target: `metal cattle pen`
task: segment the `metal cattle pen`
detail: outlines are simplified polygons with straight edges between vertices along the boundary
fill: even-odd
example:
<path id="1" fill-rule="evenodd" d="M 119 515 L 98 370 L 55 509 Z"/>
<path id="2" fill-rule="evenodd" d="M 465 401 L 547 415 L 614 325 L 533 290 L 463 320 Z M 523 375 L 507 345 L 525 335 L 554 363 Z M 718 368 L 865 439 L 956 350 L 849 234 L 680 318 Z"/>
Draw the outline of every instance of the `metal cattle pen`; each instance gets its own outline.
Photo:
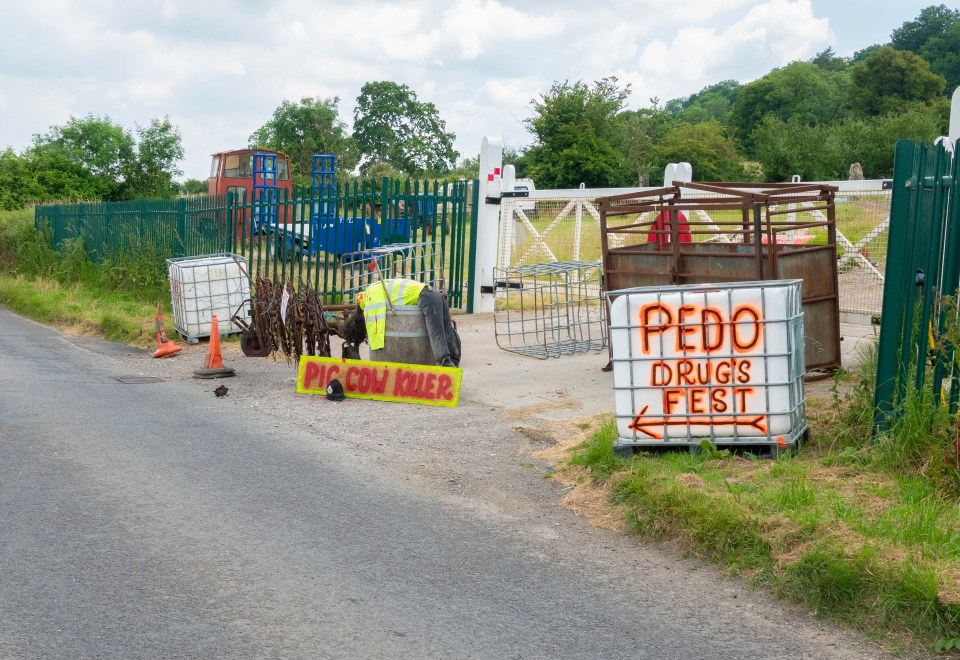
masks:
<path id="1" fill-rule="evenodd" d="M 601 243 L 604 268 L 604 290 L 613 291 L 637 287 L 794 279 L 803 279 L 802 303 L 805 320 L 806 369 L 830 369 L 840 366 L 839 306 L 836 243 L 835 186 L 823 184 L 684 183 L 674 186 L 607 197 L 600 200 Z M 807 222 L 790 221 L 798 205 L 819 213 Z M 711 222 L 694 222 L 694 215 L 709 217 Z"/>

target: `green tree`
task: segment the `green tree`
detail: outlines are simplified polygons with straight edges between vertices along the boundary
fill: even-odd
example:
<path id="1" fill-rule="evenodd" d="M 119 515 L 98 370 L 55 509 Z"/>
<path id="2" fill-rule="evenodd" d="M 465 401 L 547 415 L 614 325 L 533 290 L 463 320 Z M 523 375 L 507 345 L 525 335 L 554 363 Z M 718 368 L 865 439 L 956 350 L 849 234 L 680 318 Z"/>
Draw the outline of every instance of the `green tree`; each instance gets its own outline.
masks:
<path id="1" fill-rule="evenodd" d="M 726 80 L 719 83 L 709 85 L 691 96 L 667 102 L 665 109 L 679 121 L 690 123 L 700 123 L 716 120 L 722 125 L 728 125 L 731 113 L 740 91 L 741 84 L 734 80 Z"/>
<path id="2" fill-rule="evenodd" d="M 904 111 L 917 104 L 927 104 L 943 93 L 946 82 L 943 77 L 932 72 L 928 62 L 914 53 L 895 49 L 890 46 L 883 46 L 861 62 L 852 67 L 853 86 L 851 93 L 855 108 L 865 115 L 879 115 Z"/>
<path id="3" fill-rule="evenodd" d="M 387 81 L 367 82 L 361 89 L 354 113 L 354 138 L 361 155 L 360 170 L 365 174 L 377 163 L 385 163 L 411 176 L 427 174 L 442 175 L 456 163 L 456 153 L 453 147 L 455 136 L 446 130 L 446 126 L 433 103 L 419 101 L 415 92 L 405 85 Z"/>
<path id="4" fill-rule="evenodd" d="M 850 163 L 859 162 L 866 178 L 888 178 L 892 176 L 894 150 L 897 141 L 904 140 L 931 142 L 946 131 L 947 121 L 941 102 L 939 106 L 929 107 L 919 107 L 897 114 L 890 114 L 878 117 L 850 119 L 832 127 L 833 141 L 840 146 L 843 158 L 843 164 L 847 169 Z M 837 178 L 845 178 L 849 170 L 845 169 L 838 173 Z"/>
<path id="5" fill-rule="evenodd" d="M 616 138 L 623 134 L 615 119 L 623 108 L 629 93 L 629 85 L 621 88 L 616 78 L 610 77 L 594 83 L 592 88 L 581 81 L 571 84 L 567 81 L 554 83 L 550 90 L 532 101 L 534 116 L 525 122 L 527 130 L 535 137 L 535 141 L 519 161 L 524 176 L 534 179 L 538 186 L 545 188 L 577 187 L 581 182 L 590 187 L 616 186 L 631 183 L 633 179 L 621 149 L 616 144 Z"/>
<path id="6" fill-rule="evenodd" d="M 181 193 L 189 196 L 206 194 L 208 191 L 208 183 L 206 180 L 188 179 L 180 185 Z"/>
<path id="7" fill-rule="evenodd" d="M 182 174 L 178 166 L 184 155 L 180 131 L 171 124 L 167 116 L 162 119 L 154 118 L 147 127 L 137 127 L 136 157 L 129 165 L 124 177 L 123 196 L 128 199 L 149 198 L 162 199 L 174 196 L 180 190 L 173 178 Z"/>
<path id="8" fill-rule="evenodd" d="M 850 66 L 850 61 L 846 58 L 837 56 L 831 47 L 817 53 L 809 62 L 815 65 L 822 70 L 833 71 L 844 71 Z"/>
<path id="9" fill-rule="evenodd" d="M 891 35 L 891 46 L 897 49 L 909 51 L 921 56 L 929 62 L 931 71 L 943 76 L 947 83 L 946 90 L 949 95 L 960 83 L 960 10 L 952 10 L 942 4 L 924 8 L 915 20 L 906 22 Z"/>
<path id="10" fill-rule="evenodd" d="M 848 118 L 831 125 L 811 126 L 768 117 L 755 130 L 758 157 L 767 180 L 782 182 L 797 174 L 805 180 L 831 180 L 846 179 L 851 163 L 860 163 L 867 178 L 889 178 L 892 173 L 894 147 L 898 140 L 931 141 L 945 130 L 947 120 L 941 103 L 933 107 L 919 106 L 902 113 L 873 117 Z"/>
<path id="11" fill-rule="evenodd" d="M 806 181 L 833 180 L 840 178 L 844 167 L 844 159 L 841 147 L 833 140 L 830 125 L 812 125 L 793 119 L 787 121 L 773 116 L 765 116 L 753 133 L 756 146 L 756 156 L 762 167 L 766 181 L 779 182 L 789 181 L 793 175 L 799 175 Z"/>
<path id="12" fill-rule="evenodd" d="M 794 62 L 782 68 L 775 69 L 765 76 L 741 88 L 731 115 L 731 124 L 740 140 L 751 154 L 755 142 L 752 136 L 754 129 L 763 118 L 770 116 L 785 122 L 789 120 L 796 124 L 817 125 L 831 123 L 846 115 L 845 99 L 848 78 L 845 73 L 825 70 L 810 62 Z"/>
<path id="13" fill-rule="evenodd" d="M 916 19 L 904 23 L 892 33 L 890 45 L 897 50 L 905 50 L 920 54 L 921 50 L 931 39 L 945 35 L 953 23 L 960 21 L 960 11 L 950 9 L 942 4 L 937 6 L 930 5 L 922 10 Z"/>
<path id="14" fill-rule="evenodd" d="M 659 185 L 662 181 L 663 166 L 658 150 L 658 146 L 668 132 L 681 122 L 665 108 L 661 108 L 658 99 L 651 99 L 651 107 L 633 111 L 627 110 L 618 114 L 613 123 L 614 131 L 612 140 L 625 159 L 625 169 L 630 175 L 624 179 L 623 185 Z"/>
<path id="15" fill-rule="evenodd" d="M 692 124 L 683 123 L 668 131 L 660 142 L 657 151 L 659 159 L 657 165 L 660 171 L 669 163 L 685 161 L 691 164 L 695 179 L 699 181 L 741 181 L 746 177 L 742 164 L 743 159 L 738 152 L 735 142 L 726 134 L 724 129 L 715 119 L 707 122 Z"/>
<path id="16" fill-rule="evenodd" d="M 309 183 L 312 172 L 312 158 L 314 154 L 332 154 L 336 156 L 337 174 L 342 177 L 347 176 L 356 168 L 358 160 L 357 146 L 349 134 L 345 123 L 339 119 L 339 98 L 318 99 L 304 96 L 298 104 L 285 100 L 275 110 L 271 119 L 252 134 L 249 139 L 249 147 L 282 152 L 290 157 L 292 174 L 296 183 L 303 186 Z"/>
<path id="17" fill-rule="evenodd" d="M 37 200 L 38 192 L 35 178 L 29 160 L 15 153 L 9 148 L 0 153 L 0 210 L 18 210 Z"/>
<path id="18" fill-rule="evenodd" d="M 65 125 L 52 127 L 48 133 L 35 136 L 30 156 L 38 170 L 38 177 L 47 183 L 47 193 L 52 198 L 69 198 L 76 197 L 94 200 L 114 200 L 122 198 L 122 186 L 124 175 L 132 169 L 135 158 L 135 141 L 131 134 L 121 126 L 113 123 L 108 117 L 96 117 L 89 115 L 83 118 L 72 117 Z M 63 176 L 58 176 L 50 170 L 63 169 Z"/>

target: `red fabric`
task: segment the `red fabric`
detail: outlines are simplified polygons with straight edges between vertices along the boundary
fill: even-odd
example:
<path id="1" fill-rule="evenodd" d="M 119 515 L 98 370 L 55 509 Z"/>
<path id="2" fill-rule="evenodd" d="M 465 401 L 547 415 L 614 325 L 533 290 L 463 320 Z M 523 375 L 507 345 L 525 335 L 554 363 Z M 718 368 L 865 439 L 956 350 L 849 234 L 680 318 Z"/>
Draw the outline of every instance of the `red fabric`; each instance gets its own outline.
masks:
<path id="1" fill-rule="evenodd" d="M 657 242 L 660 250 L 664 250 L 664 245 L 670 243 L 671 238 L 670 232 L 669 212 L 665 210 L 660 212 L 650 227 L 651 231 L 648 235 L 647 243 Z M 683 213 L 678 211 L 677 214 L 679 222 L 679 243 L 692 243 L 692 238 L 688 222 L 686 217 Z M 665 233 L 652 233 L 657 231 L 662 231 Z"/>

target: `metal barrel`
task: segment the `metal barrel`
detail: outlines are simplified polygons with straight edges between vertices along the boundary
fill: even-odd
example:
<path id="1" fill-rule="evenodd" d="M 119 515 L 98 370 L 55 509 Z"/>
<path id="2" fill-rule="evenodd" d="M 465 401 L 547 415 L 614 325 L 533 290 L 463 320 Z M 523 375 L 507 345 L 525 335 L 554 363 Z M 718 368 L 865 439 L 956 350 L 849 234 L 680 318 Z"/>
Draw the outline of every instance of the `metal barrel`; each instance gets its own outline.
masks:
<path id="1" fill-rule="evenodd" d="M 375 361 L 430 365 L 435 365 L 435 360 L 422 311 L 418 305 L 394 305 L 392 309 L 387 311 L 384 345 L 382 349 L 371 351 L 371 359 Z"/>

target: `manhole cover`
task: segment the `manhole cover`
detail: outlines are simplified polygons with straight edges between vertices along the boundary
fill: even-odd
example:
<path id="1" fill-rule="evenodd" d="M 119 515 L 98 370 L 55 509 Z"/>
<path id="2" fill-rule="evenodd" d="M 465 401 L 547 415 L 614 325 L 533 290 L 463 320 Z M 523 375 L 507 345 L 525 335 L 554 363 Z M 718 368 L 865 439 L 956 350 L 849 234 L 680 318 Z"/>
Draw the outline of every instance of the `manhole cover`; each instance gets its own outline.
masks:
<path id="1" fill-rule="evenodd" d="M 124 384 L 144 384 L 162 382 L 160 378 L 154 377 L 132 376 L 121 376 L 116 379 Z"/>

